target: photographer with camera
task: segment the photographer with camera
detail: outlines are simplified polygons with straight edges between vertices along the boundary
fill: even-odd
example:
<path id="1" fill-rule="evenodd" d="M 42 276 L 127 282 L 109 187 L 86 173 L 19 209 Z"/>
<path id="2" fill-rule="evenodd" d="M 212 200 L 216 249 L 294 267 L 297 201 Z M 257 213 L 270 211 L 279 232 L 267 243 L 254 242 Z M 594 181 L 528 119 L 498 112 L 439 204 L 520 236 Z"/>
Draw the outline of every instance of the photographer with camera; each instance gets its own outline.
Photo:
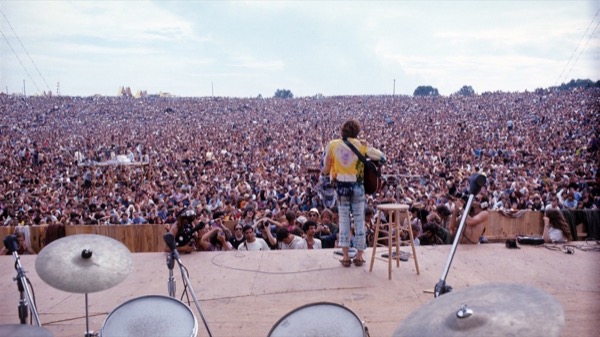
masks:
<path id="1" fill-rule="evenodd" d="M 170 226 L 169 231 L 175 238 L 178 252 L 183 253 L 190 253 L 195 250 L 203 250 L 202 246 L 200 243 L 200 238 L 208 231 L 205 223 L 198 220 L 196 212 L 192 209 L 184 209 L 178 213 L 176 221 L 174 224 Z M 170 251 L 169 247 L 165 246 L 165 251 Z"/>
<path id="2" fill-rule="evenodd" d="M 204 251 L 229 251 L 233 250 L 233 246 L 231 244 L 228 240 L 228 231 L 221 227 L 215 226 L 203 235 L 201 239 L 201 244 Z"/>
<path id="3" fill-rule="evenodd" d="M 253 227 L 256 237 L 264 240 L 268 244 L 271 249 L 277 249 L 277 241 L 273 234 L 273 230 L 277 231 L 276 230 L 284 226 L 282 224 L 267 217 L 264 217 L 258 220 L 257 220 Z"/>

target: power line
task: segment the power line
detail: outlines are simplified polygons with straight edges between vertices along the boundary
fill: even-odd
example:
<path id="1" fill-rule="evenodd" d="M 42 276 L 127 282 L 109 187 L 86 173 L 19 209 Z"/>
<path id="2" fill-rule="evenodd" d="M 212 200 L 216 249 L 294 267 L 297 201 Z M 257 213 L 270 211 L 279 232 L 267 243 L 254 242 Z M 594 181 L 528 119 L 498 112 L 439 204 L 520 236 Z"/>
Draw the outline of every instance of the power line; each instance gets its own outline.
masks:
<path id="1" fill-rule="evenodd" d="M 38 93 L 40 92 L 39 88 L 36 83 L 33 79 L 29 72 L 21 60 L 18 55 L 13 48 L 5 34 L 0 30 L 0 32 L 10 48 L 13 53 L 14 54 L 21 65 L 32 82 L 36 88 Z"/>
<path id="2" fill-rule="evenodd" d="M 600 8 L 599 8 L 594 17 L 590 23 L 582 36 L 579 41 L 575 49 L 571 54 L 570 58 L 569 59 L 561 71 L 555 83 L 556 87 L 561 80 L 561 79 L 564 72 L 568 67 L 580 46 L 581 46 L 581 44 L 585 38 L 590 28 L 591 27 L 598 16 L 600 12 Z M 588 38 L 586 45 L 588 44 L 596 29 L 595 28 L 594 31 Z M 567 78 L 570 73 L 570 69 L 569 72 L 564 76 L 563 82 Z M 576 61 L 577 63 L 578 56 L 576 60 L 571 66 L 571 71 Z M 581 51 L 585 49 L 585 47 L 583 47 L 580 51 L 579 55 L 580 55 L 581 55 Z M 599 26 L 597 24 L 596 28 Z"/>
<path id="3" fill-rule="evenodd" d="M 568 72 L 565 76 L 565 80 L 567 79 L 573 69 L 573 68 L 577 63 L 579 58 L 583 52 L 587 47 L 587 46 L 594 35 L 597 29 L 600 25 L 600 20 L 598 23 L 591 34 L 589 36 L 587 41 L 585 45 L 580 51 L 575 60 L 572 64 L 571 67 Z"/>
<path id="4" fill-rule="evenodd" d="M 14 35 L 19 42 L 21 46 L 30 60 L 36 70 L 38 74 L 43 80 L 47 88 L 50 92 L 52 91 L 46 80 L 42 74 L 27 50 L 8 19 L 2 10 L 0 8 L 0 12 L 5 19 L 8 25 L 12 31 Z"/>

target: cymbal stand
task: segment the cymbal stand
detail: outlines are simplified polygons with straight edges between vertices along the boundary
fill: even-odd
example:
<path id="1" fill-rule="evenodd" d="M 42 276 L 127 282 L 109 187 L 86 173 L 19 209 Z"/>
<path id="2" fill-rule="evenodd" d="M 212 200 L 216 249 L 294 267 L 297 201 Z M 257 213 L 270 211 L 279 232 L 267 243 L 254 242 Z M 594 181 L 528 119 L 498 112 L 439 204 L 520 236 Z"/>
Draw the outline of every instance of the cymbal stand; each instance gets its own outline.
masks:
<path id="1" fill-rule="evenodd" d="M 27 324 L 28 310 L 28 306 L 30 310 L 37 326 L 41 327 L 41 323 L 39 317 L 35 304 L 32 297 L 27 278 L 25 276 L 25 272 L 21 265 L 19 256 L 17 252 L 13 250 L 12 254 L 15 261 L 15 268 L 17 272 L 17 277 L 12 279 L 18 282 L 17 283 L 20 294 L 20 299 L 18 309 L 19 316 L 21 324 Z"/>
<path id="2" fill-rule="evenodd" d="M 179 258 L 179 255 L 176 249 L 174 249 L 167 255 L 167 265 L 169 268 L 169 294 L 171 297 L 175 297 L 175 282 L 172 269 L 174 265 L 174 260 L 178 263 L 185 287 L 189 287 L 190 292 L 194 301 L 196 307 L 201 317 L 207 331 L 209 337 L 212 337 L 212 334 L 207 322 L 203 314 L 194 290 L 191 284 L 187 270 Z M 169 264 L 169 259 L 171 259 L 171 264 Z"/>
<path id="3" fill-rule="evenodd" d="M 440 279 L 436 285 L 434 289 L 434 297 L 440 297 L 438 296 L 449 292 L 452 290 L 452 286 L 447 285 L 445 281 L 459 242 L 462 235 L 468 214 L 472 205 L 472 202 L 474 198 L 474 194 L 470 194 L 467 203 L 463 212 L 459 227 L 455 235 L 454 241 L 444 270 Z"/>
<path id="4" fill-rule="evenodd" d="M 88 293 L 85 293 L 85 309 L 86 327 L 86 331 L 84 335 L 84 337 L 92 337 L 96 336 L 93 331 L 90 331 L 89 328 L 89 322 L 88 303 Z"/>
<path id="5" fill-rule="evenodd" d="M 85 314 L 86 320 L 86 331 L 84 335 L 84 337 L 93 337 L 95 336 L 94 332 L 89 330 L 89 323 L 88 302 L 88 294 L 86 291 L 85 296 L 85 310 L 86 316 Z M 87 249 L 82 250 L 81 256 L 84 260 L 88 260 L 92 257 L 93 253 L 94 252 L 90 249 L 85 248 Z"/>

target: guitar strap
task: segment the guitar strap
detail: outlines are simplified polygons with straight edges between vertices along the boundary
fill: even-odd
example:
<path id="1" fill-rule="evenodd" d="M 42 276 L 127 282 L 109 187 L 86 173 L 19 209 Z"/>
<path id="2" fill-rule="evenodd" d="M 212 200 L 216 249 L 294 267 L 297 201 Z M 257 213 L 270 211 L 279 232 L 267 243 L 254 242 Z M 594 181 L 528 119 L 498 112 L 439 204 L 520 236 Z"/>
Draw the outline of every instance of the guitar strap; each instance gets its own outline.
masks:
<path id="1" fill-rule="evenodd" d="M 381 177 L 381 173 L 377 171 L 374 164 L 368 165 L 367 160 L 364 155 L 363 155 L 356 149 L 352 143 L 347 140 L 347 138 L 343 138 L 344 143 L 356 154 L 360 161 L 364 164 L 365 168 L 367 168 L 377 175 L 377 177 Z"/>

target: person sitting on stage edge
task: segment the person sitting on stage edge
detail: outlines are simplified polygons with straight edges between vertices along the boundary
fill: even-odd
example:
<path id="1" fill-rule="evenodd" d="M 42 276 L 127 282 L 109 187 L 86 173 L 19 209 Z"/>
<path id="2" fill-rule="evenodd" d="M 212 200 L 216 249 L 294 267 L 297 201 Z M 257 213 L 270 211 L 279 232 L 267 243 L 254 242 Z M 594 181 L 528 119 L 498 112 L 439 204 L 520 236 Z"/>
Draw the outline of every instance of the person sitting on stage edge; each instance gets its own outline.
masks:
<path id="1" fill-rule="evenodd" d="M 489 218 L 488 203 L 486 202 L 473 201 L 472 206 L 467 216 L 464 228 L 459 243 L 479 244 L 483 237 L 485 230 L 485 225 Z M 463 209 L 463 200 L 457 198 L 456 205 L 451 216 L 450 229 L 451 237 L 454 238 L 458 229 L 459 224 L 458 219 L 459 216 L 458 212 Z"/>
<path id="2" fill-rule="evenodd" d="M 544 221 L 544 225 L 543 238 L 546 243 L 559 243 L 568 241 L 572 240 L 572 238 L 568 223 L 567 222 L 560 210 L 553 209 L 549 209 L 545 211 Z"/>

